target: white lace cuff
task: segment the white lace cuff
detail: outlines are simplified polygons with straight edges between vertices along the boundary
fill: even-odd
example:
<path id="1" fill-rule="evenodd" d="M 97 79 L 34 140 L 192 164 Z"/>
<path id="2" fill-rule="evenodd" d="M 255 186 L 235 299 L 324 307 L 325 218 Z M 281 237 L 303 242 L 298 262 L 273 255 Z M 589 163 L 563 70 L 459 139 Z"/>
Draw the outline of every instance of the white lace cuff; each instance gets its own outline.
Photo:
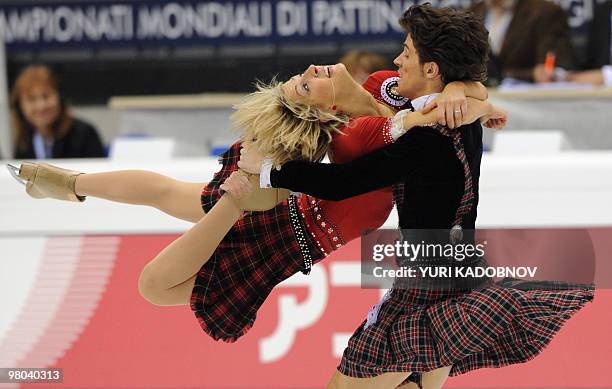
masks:
<path id="1" fill-rule="evenodd" d="M 271 182 L 271 172 L 273 165 L 273 161 L 269 158 L 265 158 L 263 161 L 260 171 L 260 188 L 270 188 L 272 187 Z"/>
<path id="2" fill-rule="evenodd" d="M 271 158 L 265 158 L 262 163 L 262 166 L 260 172 L 260 188 L 272 188 L 271 179 L 271 172 L 273 168 L 273 163 Z M 291 194 L 299 198 L 302 194 L 300 192 L 296 192 L 290 191 L 290 195 Z"/>
<path id="3" fill-rule="evenodd" d="M 393 117 L 390 132 L 392 138 L 395 141 L 407 131 L 404 129 L 403 120 L 408 113 L 413 112 L 409 109 L 405 109 L 396 113 L 397 114 Z"/>

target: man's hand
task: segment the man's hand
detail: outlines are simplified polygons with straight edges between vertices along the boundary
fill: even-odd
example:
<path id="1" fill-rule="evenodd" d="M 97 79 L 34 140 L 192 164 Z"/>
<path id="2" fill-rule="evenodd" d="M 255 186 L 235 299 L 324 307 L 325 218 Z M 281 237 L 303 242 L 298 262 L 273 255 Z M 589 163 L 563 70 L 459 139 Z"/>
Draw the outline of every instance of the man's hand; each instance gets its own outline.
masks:
<path id="1" fill-rule="evenodd" d="M 462 84 L 449 83 L 442 92 L 431 102 L 424 107 L 422 111 L 425 115 L 437 107 L 437 122 L 452 129 L 460 126 L 466 122 L 467 108 L 467 98 L 465 93 L 465 89 Z"/>
<path id="2" fill-rule="evenodd" d="M 242 142 L 241 155 L 238 165 L 242 170 L 248 173 L 255 174 L 260 174 L 260 172 L 264 158 L 259 152 L 256 147 L 253 143 L 249 141 Z"/>

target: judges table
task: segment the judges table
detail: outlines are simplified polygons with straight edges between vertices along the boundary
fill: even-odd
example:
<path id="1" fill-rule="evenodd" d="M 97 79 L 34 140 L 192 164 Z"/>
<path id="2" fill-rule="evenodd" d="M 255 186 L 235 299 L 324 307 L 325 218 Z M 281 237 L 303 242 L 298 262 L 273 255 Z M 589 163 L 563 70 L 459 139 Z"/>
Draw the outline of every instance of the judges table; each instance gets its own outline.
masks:
<path id="1" fill-rule="evenodd" d="M 276 287 L 261 308 L 253 330 L 233 345 L 211 341 L 202 331 L 188 306 L 158 307 L 148 303 L 138 295 L 138 277 L 143 266 L 191 225 L 148 207 L 118 204 L 89 197 L 83 204 L 30 199 L 4 168 L 0 175 L 0 367 L 63 367 L 65 381 L 52 387 L 268 388 L 322 388 L 339 360 L 352 332 L 382 295 L 380 290 L 360 289 L 360 242 L 351 242 L 314 267 L 310 275 L 296 274 Z M 483 156 L 478 223 L 480 227 L 570 227 L 589 232 L 596 253 L 608 255 L 597 274 L 611 274 L 609 255 L 612 250 L 612 152 L 563 152 L 556 155 L 517 158 L 488 155 Z M 531 362 L 502 369 L 484 369 L 449 380 L 449 388 L 503 387 L 604 387 L 612 381 L 612 373 L 609 368 L 612 351 L 610 290 L 599 289 L 594 303 L 588 305 L 562 330 L 548 350 Z M 183 180 L 206 182 L 220 166 L 215 158 L 182 159 L 123 162 L 92 160 L 55 160 L 55 164 L 89 173 L 122 169 L 148 169 Z M 396 227 L 397 219 L 394 211 L 385 226 Z M 309 361 L 308 373 L 303 371 L 304 359 Z M 558 374 L 578 370 L 580 374 Z M 235 367 L 240 366 L 241 374 L 235 374 Z"/>
<path id="2" fill-rule="evenodd" d="M 491 91 L 490 96 L 490 101 L 507 110 L 509 115 L 507 130 L 558 130 L 564 132 L 570 149 L 585 150 L 612 149 L 612 88 L 555 89 L 548 89 L 500 91 Z"/>
<path id="3" fill-rule="evenodd" d="M 490 90 L 490 101 L 507 110 L 510 115 L 506 131 L 533 130 L 557 130 L 565 134 L 569 149 L 584 150 L 595 150 L 612 149 L 612 110 L 612 88 L 584 88 L 580 89 L 549 89 L 501 91 Z M 186 156 L 202 155 L 217 144 L 226 144 L 236 136 L 227 130 L 232 126 L 229 118 L 234 104 L 239 103 L 244 94 L 200 94 L 198 95 L 164 96 L 129 96 L 112 98 L 109 102 L 109 108 L 120 112 L 120 133 L 145 133 L 154 136 L 170 136 L 178 140 Z M 491 130 L 485 130 L 485 146 L 490 150 L 495 133 Z"/>

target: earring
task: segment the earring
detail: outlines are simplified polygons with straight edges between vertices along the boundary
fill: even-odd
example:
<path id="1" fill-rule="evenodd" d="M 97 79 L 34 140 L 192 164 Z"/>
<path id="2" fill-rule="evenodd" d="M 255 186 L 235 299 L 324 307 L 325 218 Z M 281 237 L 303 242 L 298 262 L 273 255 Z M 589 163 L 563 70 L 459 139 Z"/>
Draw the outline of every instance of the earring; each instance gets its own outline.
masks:
<path id="1" fill-rule="evenodd" d="M 331 110 L 333 111 L 336 111 L 337 110 L 337 106 L 335 104 L 331 106 Z"/>

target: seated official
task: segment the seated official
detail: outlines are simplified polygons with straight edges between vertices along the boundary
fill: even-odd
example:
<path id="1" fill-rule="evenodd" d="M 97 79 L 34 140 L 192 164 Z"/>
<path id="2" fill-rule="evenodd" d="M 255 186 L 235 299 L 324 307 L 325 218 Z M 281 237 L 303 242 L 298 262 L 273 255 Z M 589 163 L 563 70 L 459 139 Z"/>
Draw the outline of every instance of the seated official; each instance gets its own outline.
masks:
<path id="1" fill-rule="evenodd" d="M 566 70 L 574 69 L 574 55 L 567 15 L 557 4 L 546 0 L 483 0 L 473 4 L 470 10 L 483 20 L 489 32 L 492 54 L 489 64 L 487 84 L 496 85 L 505 78 L 509 78 L 538 83 L 550 82 L 555 80 L 555 72 L 549 70 L 545 64 L 549 56 L 555 56 L 550 66 Z"/>
<path id="2" fill-rule="evenodd" d="M 612 87 L 612 0 L 606 2 L 595 4 L 594 17 L 590 25 L 587 48 L 587 57 L 584 65 L 587 70 L 569 73 L 567 80 L 582 83 L 589 83 L 598 86 Z"/>
<path id="3" fill-rule="evenodd" d="M 106 157 L 106 152 L 96 129 L 90 124 L 72 116 L 58 89 L 58 82 L 48 67 L 39 65 L 30 65 L 23 70 L 16 80 L 11 93 L 10 100 L 12 125 L 16 133 L 14 148 L 15 159 L 79 158 L 85 158 Z"/>

